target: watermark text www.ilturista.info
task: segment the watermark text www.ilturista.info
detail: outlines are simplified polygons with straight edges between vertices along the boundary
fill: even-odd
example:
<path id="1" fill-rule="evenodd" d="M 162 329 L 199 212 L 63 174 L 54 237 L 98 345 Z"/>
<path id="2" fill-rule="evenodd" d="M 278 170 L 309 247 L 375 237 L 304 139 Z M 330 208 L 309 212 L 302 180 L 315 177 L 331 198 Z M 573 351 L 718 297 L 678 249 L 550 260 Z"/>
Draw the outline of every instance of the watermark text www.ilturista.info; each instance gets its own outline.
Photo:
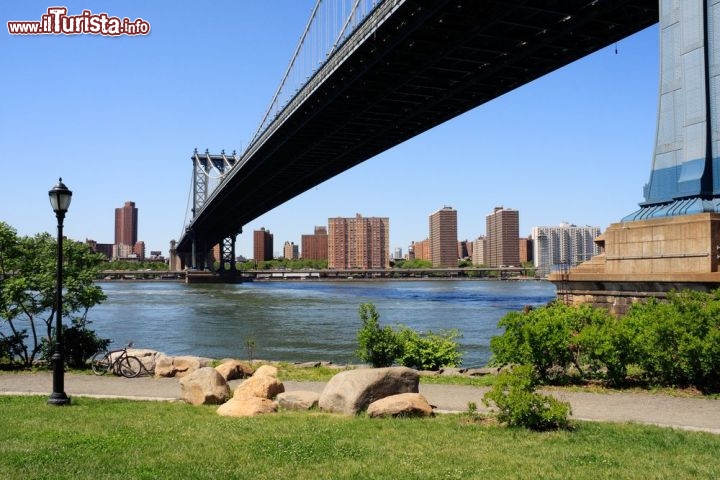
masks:
<path id="1" fill-rule="evenodd" d="M 128 35 L 147 35 L 150 31 L 150 24 L 141 18 L 133 20 L 111 16 L 104 13 L 94 14 L 89 10 L 84 10 L 78 15 L 68 15 L 67 7 L 50 7 L 41 17 L 40 21 L 7 21 L 8 32 L 13 35 L 27 35 L 60 34 L 70 35 L 79 34 L 89 34 L 113 36 Z"/>

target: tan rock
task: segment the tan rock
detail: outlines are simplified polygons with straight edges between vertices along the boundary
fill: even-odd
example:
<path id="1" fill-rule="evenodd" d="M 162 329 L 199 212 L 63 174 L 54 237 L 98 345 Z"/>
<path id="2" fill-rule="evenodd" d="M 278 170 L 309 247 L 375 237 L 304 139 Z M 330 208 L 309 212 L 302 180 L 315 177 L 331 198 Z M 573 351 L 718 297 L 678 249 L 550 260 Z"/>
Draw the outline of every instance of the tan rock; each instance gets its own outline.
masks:
<path id="1" fill-rule="evenodd" d="M 367 413 L 371 418 L 384 417 L 390 416 L 394 417 L 401 416 L 432 416 L 433 412 L 432 408 L 427 401 L 424 396 L 418 393 L 404 393 L 383 398 L 372 403 L 368 406 Z"/>
<path id="2" fill-rule="evenodd" d="M 235 360 L 226 360 L 226 361 L 214 368 L 225 378 L 226 381 L 250 377 L 253 373 L 253 369 L 245 363 Z"/>
<path id="3" fill-rule="evenodd" d="M 272 413 L 277 411 L 277 404 L 271 400 L 265 398 L 251 397 L 246 397 L 238 398 L 234 397 L 223 404 L 218 408 L 217 413 L 222 416 L 242 417 L 255 416 L 268 413 Z"/>
<path id="4" fill-rule="evenodd" d="M 254 372 L 253 376 L 267 376 L 277 378 L 278 374 L 278 370 L 277 367 L 270 365 L 262 365 Z"/>
<path id="5" fill-rule="evenodd" d="M 214 369 L 210 367 L 203 367 L 187 375 L 180 380 L 181 394 L 181 398 L 185 401 L 194 405 L 211 404 L 221 404 L 227 400 L 230 396 L 230 390 L 224 378 Z"/>
<path id="6" fill-rule="evenodd" d="M 173 357 L 165 356 L 161 356 L 156 359 L 155 366 L 155 377 L 174 377 L 175 373 L 173 362 Z"/>
<path id="7" fill-rule="evenodd" d="M 259 376 L 256 374 L 241 383 L 235 390 L 234 397 L 256 397 L 270 399 L 285 391 L 284 386 L 277 378 L 263 375 Z"/>
<path id="8" fill-rule="evenodd" d="M 291 392 L 284 392 L 277 395 L 276 400 L 280 408 L 291 410 L 309 410 L 318 406 L 319 400 L 319 393 L 311 391 L 293 391 Z"/>

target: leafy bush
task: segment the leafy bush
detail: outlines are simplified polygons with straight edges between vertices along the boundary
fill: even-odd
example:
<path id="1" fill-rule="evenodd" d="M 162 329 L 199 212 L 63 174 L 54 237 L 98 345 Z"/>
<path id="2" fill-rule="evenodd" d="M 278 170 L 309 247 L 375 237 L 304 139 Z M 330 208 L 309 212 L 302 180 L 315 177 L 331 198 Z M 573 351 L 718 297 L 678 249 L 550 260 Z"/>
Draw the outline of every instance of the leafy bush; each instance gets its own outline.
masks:
<path id="1" fill-rule="evenodd" d="M 645 372 L 648 379 L 662 384 L 681 386 L 693 385 L 702 389 L 717 390 L 720 386 L 720 302 L 720 289 L 710 294 L 690 291 L 668 293 L 667 301 L 663 302 L 652 299 L 642 305 L 634 306 L 625 317 L 626 328 L 635 334 L 631 337 L 631 347 L 635 353 L 634 360 Z"/>
<path id="2" fill-rule="evenodd" d="M 458 343 L 454 340 L 460 336 L 459 332 L 455 329 L 445 330 L 439 333 L 432 332 L 420 333 L 408 327 L 402 326 L 396 331 L 391 326 L 379 327 L 379 315 L 372 303 L 360 304 L 359 313 L 363 324 L 357 333 L 359 347 L 357 354 L 361 360 L 369 363 L 374 367 L 390 367 L 397 359 L 402 366 L 424 370 L 436 370 L 443 366 L 456 366 L 460 364 L 462 357 Z"/>
<path id="3" fill-rule="evenodd" d="M 462 357 L 458 343 L 454 340 L 460 336 L 457 329 L 445 330 L 439 333 L 430 332 L 422 334 L 408 327 L 401 327 L 398 334 L 402 349 L 402 353 L 399 359 L 399 363 L 404 366 L 421 370 L 437 370 L 442 366 L 455 367 L 461 363 Z"/>
<path id="4" fill-rule="evenodd" d="M 593 308 L 587 305 L 577 307 L 564 305 L 558 301 L 548 306 L 519 312 L 510 312 L 500 320 L 499 326 L 505 328 L 504 335 L 492 337 L 490 345 L 493 355 L 491 362 L 495 364 L 532 364 L 540 376 L 545 380 L 554 367 L 566 368 L 573 365 L 582 373 L 585 363 L 591 359 L 583 358 L 584 351 L 580 342 L 584 341 L 589 344 L 580 334 L 588 326 L 603 328 L 615 320 L 604 310 Z"/>
<path id="5" fill-rule="evenodd" d="M 535 430 L 565 429 L 570 427 L 569 417 L 571 409 L 569 404 L 558 400 L 552 397 L 539 394 L 534 391 L 536 384 L 532 365 L 522 365 L 501 373 L 490 391 L 486 392 L 483 398 L 483 403 L 487 406 L 495 405 L 498 410 L 498 420 L 511 426 L 519 426 Z"/>
<path id="6" fill-rule="evenodd" d="M 87 328 L 87 326 L 90 322 L 81 318 L 73 318 L 71 327 L 63 326 L 62 334 L 64 359 L 69 367 L 76 368 L 86 368 L 88 360 L 98 351 L 105 350 L 112 340 L 108 339 L 104 339 L 98 336 L 94 331 Z M 54 352 L 54 337 L 49 341 L 43 338 L 42 355 L 44 360 L 51 364 L 52 356 Z"/>
<path id="7" fill-rule="evenodd" d="M 359 314 L 362 322 L 362 326 L 357 333 L 359 348 L 357 352 L 358 357 L 363 361 L 370 363 L 374 367 L 387 367 L 392 365 L 396 358 L 398 358 L 402 352 L 402 348 L 398 336 L 391 327 L 387 326 L 381 328 L 379 324 L 379 315 L 376 310 L 374 305 L 370 303 L 362 303 L 359 308 Z"/>
<path id="8" fill-rule="evenodd" d="M 615 318 L 604 309 L 587 306 L 567 306 L 557 302 L 548 306 L 524 312 L 510 312 L 498 324 L 506 329 L 503 334 L 491 339 L 492 363 L 497 365 L 510 364 L 532 364 L 542 379 L 548 382 L 550 372 L 574 366 L 583 378 L 604 378 L 617 385 L 626 381 L 628 368 L 634 365 L 640 368 L 644 379 L 655 384 L 674 386 L 693 386 L 708 391 L 717 391 L 720 387 L 720 289 L 710 294 L 692 291 L 670 292 L 665 301 L 650 299 L 643 303 L 634 304 L 625 317 Z"/>

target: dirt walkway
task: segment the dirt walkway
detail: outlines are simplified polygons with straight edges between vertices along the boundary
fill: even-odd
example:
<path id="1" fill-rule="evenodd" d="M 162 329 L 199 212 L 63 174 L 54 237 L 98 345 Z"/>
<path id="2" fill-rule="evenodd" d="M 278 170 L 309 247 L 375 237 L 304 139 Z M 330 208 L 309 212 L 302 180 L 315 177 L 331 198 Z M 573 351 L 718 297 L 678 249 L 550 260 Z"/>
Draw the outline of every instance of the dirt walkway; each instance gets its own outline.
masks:
<path id="1" fill-rule="evenodd" d="M 720 435 L 720 400 L 715 399 L 675 397 L 661 394 L 641 393 L 586 393 L 561 390 L 550 393 L 571 404 L 574 419 L 613 422 L 631 422 L 710 432 Z M 65 378 L 65 391 L 70 396 L 118 397 L 145 400 L 176 400 L 180 398 L 180 388 L 177 378 L 144 378 L 129 379 L 112 376 L 96 376 L 88 374 L 66 373 Z M 488 389 L 484 388 L 449 385 L 434 385 L 420 384 L 420 391 L 438 411 L 449 412 L 466 411 L 470 402 L 474 402 L 482 411 L 482 396 Z M 0 373 L 0 395 L 26 394 L 49 394 L 52 390 L 52 376 L 50 372 L 32 373 Z M 325 384 L 321 382 L 288 382 L 283 382 L 287 391 L 300 390 L 322 391 Z M 230 382 L 232 387 L 239 382 Z"/>

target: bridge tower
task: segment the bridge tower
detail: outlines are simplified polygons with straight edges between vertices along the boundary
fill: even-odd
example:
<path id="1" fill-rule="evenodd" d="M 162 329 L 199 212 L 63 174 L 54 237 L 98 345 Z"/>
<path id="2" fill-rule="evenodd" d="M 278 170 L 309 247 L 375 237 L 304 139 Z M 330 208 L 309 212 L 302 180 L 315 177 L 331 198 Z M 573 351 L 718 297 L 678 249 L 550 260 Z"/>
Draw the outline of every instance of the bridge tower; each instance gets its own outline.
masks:
<path id="1" fill-rule="evenodd" d="M 207 148 L 203 154 L 199 153 L 196 147 L 191 158 L 193 165 L 192 198 L 191 212 L 193 219 L 205 204 L 212 192 L 221 182 L 238 161 L 238 157 L 235 151 L 228 157 L 223 149 L 220 154 L 211 154 Z M 229 272 L 233 274 L 237 271 L 235 261 L 235 252 L 236 234 L 232 234 L 219 240 L 219 258 L 215 259 L 212 252 L 214 245 L 209 245 L 204 242 L 199 245 L 193 236 L 192 247 L 188 262 L 192 270 L 207 270 L 212 268 L 215 260 L 219 261 L 219 273 Z"/>
<path id="2" fill-rule="evenodd" d="M 663 297 L 668 290 L 685 288 L 707 290 L 720 287 L 718 260 L 720 256 L 720 0 L 660 0 L 660 84 L 656 142 L 649 183 L 644 186 L 644 202 L 640 203 L 640 209 L 608 228 L 598 242 L 605 252 L 563 275 L 550 275 L 558 289 L 558 296 L 569 298 L 572 303 L 589 302 L 609 306 L 612 311 L 622 313 L 630 303 L 647 296 Z"/>

